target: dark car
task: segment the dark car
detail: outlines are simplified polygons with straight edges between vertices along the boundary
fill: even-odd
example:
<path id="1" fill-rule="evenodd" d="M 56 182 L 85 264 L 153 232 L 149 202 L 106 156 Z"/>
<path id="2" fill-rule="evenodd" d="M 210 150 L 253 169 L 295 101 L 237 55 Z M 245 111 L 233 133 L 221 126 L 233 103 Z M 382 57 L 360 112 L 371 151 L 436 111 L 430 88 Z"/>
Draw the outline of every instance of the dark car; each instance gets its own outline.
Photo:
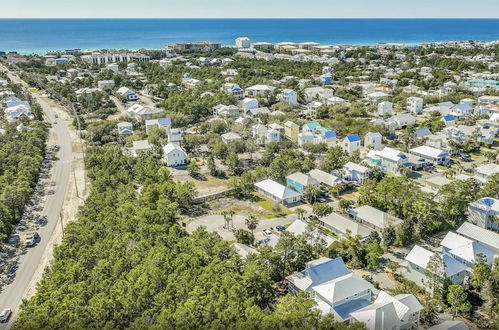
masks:
<path id="1" fill-rule="evenodd" d="M 286 230 L 286 227 L 281 225 L 277 225 L 279 226 L 276 226 L 276 230 L 278 231 L 282 231 Z"/>
<path id="2" fill-rule="evenodd" d="M 472 160 L 469 154 L 466 154 L 462 153 L 461 155 L 460 153 L 460 158 L 464 161 L 469 162 L 473 161 Z"/>
<path id="3" fill-rule="evenodd" d="M 471 168 L 466 168 L 464 171 L 468 173 L 473 173 L 473 169 Z"/>
<path id="4" fill-rule="evenodd" d="M 318 217 L 314 215 L 310 215 L 308 218 L 310 219 L 308 220 L 319 220 L 319 218 Z"/>

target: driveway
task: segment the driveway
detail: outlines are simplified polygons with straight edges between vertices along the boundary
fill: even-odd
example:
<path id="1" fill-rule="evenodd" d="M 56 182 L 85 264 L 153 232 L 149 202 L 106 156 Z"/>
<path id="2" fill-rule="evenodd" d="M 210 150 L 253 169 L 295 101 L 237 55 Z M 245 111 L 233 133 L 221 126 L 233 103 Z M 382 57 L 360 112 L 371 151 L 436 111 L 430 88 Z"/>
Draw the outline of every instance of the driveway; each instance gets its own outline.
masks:
<path id="1" fill-rule="evenodd" d="M 217 232 L 224 240 L 231 241 L 235 241 L 234 231 L 238 229 L 248 229 L 245 223 L 246 216 L 240 215 L 234 215 L 233 220 L 233 230 L 228 230 L 223 228 L 225 223 L 223 215 L 215 214 L 217 215 L 208 215 L 193 219 L 186 227 L 186 230 L 190 233 L 194 232 L 198 228 L 205 225 L 207 232 Z M 256 234 L 261 231 L 272 227 L 274 228 L 279 225 L 288 225 L 298 218 L 296 214 L 292 214 L 287 216 L 268 220 L 260 220 L 254 232 Z"/>

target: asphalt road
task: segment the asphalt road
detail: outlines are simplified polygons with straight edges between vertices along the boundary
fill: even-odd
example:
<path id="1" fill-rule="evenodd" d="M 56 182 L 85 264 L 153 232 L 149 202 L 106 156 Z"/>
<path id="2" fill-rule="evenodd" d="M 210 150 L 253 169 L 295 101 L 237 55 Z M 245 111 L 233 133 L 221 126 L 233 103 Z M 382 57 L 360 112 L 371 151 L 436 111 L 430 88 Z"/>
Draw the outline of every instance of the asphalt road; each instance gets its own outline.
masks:
<path id="1" fill-rule="evenodd" d="M 54 194 L 48 195 L 43 210 L 43 214 L 47 216 L 48 223 L 38 230 L 41 239 L 36 245 L 28 249 L 27 253 L 21 256 L 18 269 L 14 280 L 10 285 L 6 286 L 0 294 L 0 311 L 6 308 L 10 308 L 13 312 L 8 324 L 0 324 L 0 329 L 9 327 L 19 310 L 19 306 L 26 291 L 32 280 L 44 254 L 51 236 L 57 224 L 61 226 L 59 216 L 62 210 L 65 197 L 68 190 L 71 170 L 71 162 L 73 158 L 71 138 L 69 128 L 70 122 L 55 117 L 56 113 L 42 97 L 35 94 L 33 95 L 41 106 L 47 118 L 53 124 L 49 134 L 56 137 L 51 142 L 59 145 L 61 150 L 57 153 L 58 159 L 54 164 L 51 180 L 56 182 Z M 11 76 L 10 78 L 17 83 L 21 82 L 19 78 Z"/>

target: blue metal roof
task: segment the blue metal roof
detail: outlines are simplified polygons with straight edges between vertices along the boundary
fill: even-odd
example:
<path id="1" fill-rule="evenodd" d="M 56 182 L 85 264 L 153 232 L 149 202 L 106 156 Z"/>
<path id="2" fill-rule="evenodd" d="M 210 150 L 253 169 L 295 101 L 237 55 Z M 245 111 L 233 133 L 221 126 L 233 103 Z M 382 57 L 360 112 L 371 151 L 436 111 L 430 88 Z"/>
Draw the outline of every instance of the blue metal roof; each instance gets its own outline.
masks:
<path id="1" fill-rule="evenodd" d="M 358 134 L 351 134 L 353 135 L 349 135 L 346 137 L 349 142 L 355 142 L 360 141 L 360 138 Z"/>
<path id="2" fill-rule="evenodd" d="M 443 117 L 445 121 L 451 121 L 455 119 L 453 115 L 447 115 Z"/>
<path id="3" fill-rule="evenodd" d="M 171 119 L 169 118 L 159 118 L 158 121 L 159 124 L 162 125 L 171 125 Z"/>
<path id="4" fill-rule="evenodd" d="M 335 131 L 333 131 L 329 130 L 330 131 L 326 131 L 324 134 L 325 138 L 336 138 L 337 135 Z"/>

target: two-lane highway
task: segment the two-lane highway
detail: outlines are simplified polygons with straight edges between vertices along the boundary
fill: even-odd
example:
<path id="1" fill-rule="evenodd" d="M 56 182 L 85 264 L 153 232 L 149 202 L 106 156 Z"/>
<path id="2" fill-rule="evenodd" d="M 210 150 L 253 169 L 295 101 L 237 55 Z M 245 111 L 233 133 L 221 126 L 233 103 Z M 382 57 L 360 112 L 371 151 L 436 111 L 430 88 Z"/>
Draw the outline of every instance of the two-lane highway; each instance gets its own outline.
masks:
<path id="1" fill-rule="evenodd" d="M 59 216 L 63 208 L 65 198 L 68 191 L 73 157 L 72 146 L 70 131 L 70 122 L 62 119 L 61 116 L 56 116 L 58 110 L 52 109 L 46 100 L 37 94 L 33 94 L 33 96 L 41 106 L 48 121 L 52 123 L 49 144 L 58 144 L 60 147 L 52 172 L 51 180 L 57 184 L 54 188 L 55 193 L 47 196 L 45 204 L 43 207 L 43 214 L 47 216 L 48 223 L 37 231 L 41 238 L 39 243 L 33 247 L 29 248 L 27 253 L 21 256 L 18 269 L 14 280 L 10 285 L 6 286 L 0 294 L 0 310 L 7 308 L 12 309 L 13 313 L 8 324 L 1 324 L 0 328 L 8 327 L 12 322 L 19 311 L 19 307 L 25 294 L 27 289 L 31 283 L 47 248 L 48 243 L 59 221 Z M 12 81 L 23 84 L 23 86 L 28 87 L 25 83 L 15 76 L 8 74 Z"/>

